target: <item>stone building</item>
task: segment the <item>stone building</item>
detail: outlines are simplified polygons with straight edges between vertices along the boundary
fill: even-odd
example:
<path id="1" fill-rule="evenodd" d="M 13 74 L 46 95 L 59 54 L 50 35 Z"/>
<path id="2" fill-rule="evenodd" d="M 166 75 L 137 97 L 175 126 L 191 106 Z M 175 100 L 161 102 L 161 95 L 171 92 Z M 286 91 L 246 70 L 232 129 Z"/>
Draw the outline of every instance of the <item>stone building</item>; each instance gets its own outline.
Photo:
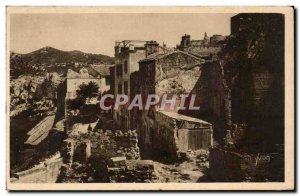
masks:
<path id="1" fill-rule="evenodd" d="M 114 66 L 115 65 L 94 64 L 88 67 L 88 71 L 90 75 L 94 76 L 95 78 L 99 78 L 103 80 L 104 77 L 106 82 L 102 82 L 102 86 L 100 88 L 101 92 L 106 92 L 110 90 L 111 84 L 111 79 L 110 68 Z"/>
<path id="2" fill-rule="evenodd" d="M 230 126 L 231 122 L 231 97 L 230 90 L 227 85 L 224 78 L 224 72 L 222 67 L 219 61 L 211 59 L 205 62 L 202 66 L 201 70 L 201 74 L 196 83 L 190 93 L 196 94 L 198 97 L 200 108 L 200 110 L 196 111 L 180 111 L 181 114 L 185 114 L 187 113 L 191 116 L 202 119 L 209 122 L 213 124 L 214 128 L 214 138 L 217 141 L 221 141 L 225 137 L 226 133 L 226 129 Z"/>
<path id="3" fill-rule="evenodd" d="M 284 70 L 284 16 L 280 14 L 239 14 L 231 18 L 231 34 L 226 45 L 219 54 L 219 62 L 223 75 L 224 86 L 227 86 L 229 98 L 228 103 L 231 122 L 229 124 L 223 147 L 218 148 L 213 148 L 210 152 L 210 173 L 214 180 L 223 181 L 253 181 L 257 182 L 268 181 L 283 181 L 284 177 Z M 260 156 L 267 156 L 269 161 L 256 160 L 258 152 Z M 231 164 L 234 162 L 239 164 Z"/>
<path id="4" fill-rule="evenodd" d="M 67 91 L 66 98 L 68 99 L 72 99 L 76 98 L 76 92 L 82 84 L 87 84 L 90 82 L 95 82 L 99 87 L 99 91 L 102 93 L 107 90 L 106 80 L 105 77 L 99 78 L 98 76 L 97 78 L 89 74 L 88 70 L 84 68 L 82 68 L 78 73 L 70 69 L 68 70 L 66 82 L 67 84 Z"/>
<path id="5" fill-rule="evenodd" d="M 159 44 L 155 41 L 141 41 L 129 40 L 125 40 L 120 42 L 116 42 L 115 49 L 115 66 L 109 69 L 112 77 L 111 84 L 111 88 L 115 96 L 119 94 L 123 94 L 131 96 L 131 92 L 130 89 L 131 85 L 130 81 L 130 77 L 132 73 L 139 70 L 139 61 L 146 58 L 150 53 L 157 52 Z M 129 119 L 130 119 L 130 113 L 125 109 L 118 111 L 113 111 L 113 117 L 124 129 L 128 129 L 131 127 Z"/>
<path id="6" fill-rule="evenodd" d="M 221 49 L 224 44 L 226 37 L 221 35 L 218 35 L 216 34 L 210 37 L 209 38 L 206 32 L 205 32 L 202 40 L 192 40 L 190 35 L 184 34 L 181 39 L 180 45 L 176 45 L 179 50 L 187 51 L 194 54 L 201 56 L 205 56 L 218 53 Z"/>
<path id="7" fill-rule="evenodd" d="M 269 151 L 274 152 L 276 145 L 284 143 L 284 131 L 284 17 L 280 14 L 239 14 L 231 18 L 231 26 L 232 34 L 230 39 L 222 54 L 223 64 L 226 80 L 232 91 L 232 121 L 236 123 L 244 123 L 248 126 L 246 130 L 248 145 L 252 146 L 251 150 L 258 151 Z M 236 58 L 227 59 L 229 55 Z"/>
<path id="8" fill-rule="evenodd" d="M 175 159 L 180 158 L 181 152 L 185 152 L 190 149 L 194 150 L 201 149 L 209 150 L 207 149 L 212 146 L 212 125 L 202 120 L 190 117 L 188 112 L 186 115 L 178 114 L 179 110 L 169 110 L 171 109 L 161 110 L 156 106 L 144 111 L 136 110 L 132 110 L 131 115 L 132 126 L 137 127 L 139 138 L 139 142 L 141 150 L 141 154 L 145 159 L 149 156 L 154 156 L 163 157 L 171 159 Z M 143 97 L 146 97 L 150 94 L 155 94 L 161 97 L 164 95 L 173 96 L 171 95 L 190 94 L 199 78 L 201 74 L 201 68 L 205 60 L 187 52 L 176 50 L 163 53 L 156 52 L 149 55 L 144 59 L 139 62 L 139 72 L 134 73 L 131 78 L 132 90 L 132 95 L 139 94 Z M 176 101 L 175 108 L 180 104 Z"/>

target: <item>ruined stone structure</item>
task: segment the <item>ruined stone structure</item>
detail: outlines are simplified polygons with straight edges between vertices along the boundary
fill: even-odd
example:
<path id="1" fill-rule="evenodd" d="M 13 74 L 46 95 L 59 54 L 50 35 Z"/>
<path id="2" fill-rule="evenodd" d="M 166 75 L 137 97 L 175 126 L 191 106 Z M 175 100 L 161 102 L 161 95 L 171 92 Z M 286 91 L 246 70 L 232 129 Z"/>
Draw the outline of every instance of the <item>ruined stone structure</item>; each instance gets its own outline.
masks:
<path id="1" fill-rule="evenodd" d="M 227 128 L 227 133 L 224 140 L 224 145 L 220 148 L 213 148 L 210 152 L 210 173 L 212 178 L 219 181 L 282 181 L 284 177 L 284 153 L 282 149 L 284 141 L 284 41 L 284 17 L 279 14 L 239 14 L 231 18 L 231 34 L 229 38 L 227 44 L 219 54 L 219 60 L 223 81 L 224 87 L 226 87 L 223 92 L 228 92 L 228 103 L 229 108 L 228 113 L 230 118 Z M 218 93 L 213 96 L 218 96 L 222 94 Z"/>
<path id="2" fill-rule="evenodd" d="M 208 149 L 212 144 L 212 128 L 211 124 L 201 120 L 189 117 L 189 113 L 182 115 L 178 114 L 176 110 L 159 111 L 155 106 L 149 110 L 143 111 L 132 110 L 131 121 L 137 128 L 139 136 L 139 140 L 142 156 L 146 157 L 155 155 L 156 156 L 166 157 L 170 159 L 176 159 L 180 157 L 180 152 L 192 149 Z M 204 60 L 192 54 L 182 51 L 170 51 L 165 53 L 153 53 L 146 58 L 140 61 L 140 65 L 139 72 L 134 73 L 131 78 L 132 90 L 132 95 L 139 94 L 145 97 L 150 94 L 155 94 L 159 96 L 168 95 L 190 94 L 196 84 L 201 73 L 201 68 Z"/>
<path id="3" fill-rule="evenodd" d="M 140 158 L 139 149 L 137 145 L 137 135 L 135 130 L 124 131 L 118 130 L 113 131 L 109 130 L 104 131 L 101 129 L 94 128 L 86 133 L 79 136 L 72 136 L 65 140 L 66 152 L 64 152 L 68 154 L 68 159 L 64 162 L 71 165 L 75 162 L 74 157 L 81 156 L 81 160 L 76 160 L 81 163 L 85 163 L 92 156 L 96 156 L 99 154 L 105 154 L 110 157 L 123 156 L 130 160 L 135 160 Z"/>
<path id="4" fill-rule="evenodd" d="M 244 142 L 246 146 L 251 146 L 250 151 L 259 151 L 272 152 L 276 151 L 276 144 L 283 144 L 284 126 L 284 32 L 284 17 L 279 14 L 239 14 L 231 18 L 231 26 L 232 34 L 227 45 L 221 53 L 222 63 L 226 81 L 231 90 L 232 104 L 232 121 L 235 123 L 245 123 L 247 127 L 245 138 L 247 138 L 247 142 Z"/>
<path id="5" fill-rule="evenodd" d="M 178 114 L 174 112 L 159 111 L 154 113 L 153 119 L 145 117 L 139 127 L 139 139 L 143 146 L 143 150 L 147 153 L 153 156 L 164 156 L 175 159 L 180 158 L 182 152 L 186 152 L 189 150 L 200 150 L 198 149 L 208 150 L 212 146 L 213 142 L 213 132 L 212 125 L 202 120 Z"/>
<path id="6" fill-rule="evenodd" d="M 198 118 L 205 120 L 213 124 L 214 128 L 214 137 L 219 142 L 225 137 L 226 131 L 231 124 L 231 92 L 226 83 L 224 77 L 224 73 L 223 69 L 218 60 L 206 60 L 201 69 L 201 74 L 194 86 L 191 92 L 197 95 L 199 100 L 200 110 L 198 111 L 179 111 L 183 114 L 189 113 L 189 115 Z"/>
<path id="7" fill-rule="evenodd" d="M 62 158 L 58 158 L 53 160 L 49 160 L 44 163 L 27 170 L 16 173 L 13 176 L 13 178 L 11 178 L 11 182 L 14 183 L 55 183 L 57 180 L 58 176 L 60 172 L 60 169 L 62 165 Z"/>
<path id="8" fill-rule="evenodd" d="M 202 40 L 192 40 L 190 35 L 186 35 L 188 34 L 183 35 L 179 46 L 178 44 L 177 47 L 180 50 L 187 51 L 194 54 L 201 56 L 205 56 L 218 53 L 224 45 L 226 37 L 221 35 L 214 35 L 211 37 L 210 38 L 208 37 L 206 31 Z"/>
<path id="9" fill-rule="evenodd" d="M 128 183 L 129 182 L 157 182 L 158 179 L 155 173 L 155 170 L 153 161 L 149 160 L 127 160 L 126 157 L 115 157 L 111 159 L 111 163 L 108 167 L 109 177 L 109 181 L 112 182 L 117 182 L 119 183 L 124 182 Z"/>
<path id="10" fill-rule="evenodd" d="M 91 150 L 92 154 L 96 154 L 98 150 L 99 151 L 104 151 L 112 157 L 119 156 L 123 156 L 127 158 L 129 160 L 135 160 L 140 158 L 139 149 L 137 143 L 138 142 L 137 138 L 137 134 L 135 130 L 124 131 L 118 130 L 112 131 L 108 130 L 104 131 L 100 129 L 90 133 L 92 135 L 91 140 Z"/>

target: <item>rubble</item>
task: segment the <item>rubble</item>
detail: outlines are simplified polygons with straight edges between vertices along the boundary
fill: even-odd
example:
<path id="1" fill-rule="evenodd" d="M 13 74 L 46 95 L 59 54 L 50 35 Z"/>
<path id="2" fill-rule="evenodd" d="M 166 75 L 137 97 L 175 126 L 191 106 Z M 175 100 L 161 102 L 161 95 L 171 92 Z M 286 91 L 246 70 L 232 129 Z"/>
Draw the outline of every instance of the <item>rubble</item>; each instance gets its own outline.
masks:
<path id="1" fill-rule="evenodd" d="M 112 159 L 111 157 L 112 164 L 108 166 L 109 176 L 110 174 L 109 181 L 112 182 L 145 182 L 143 183 L 157 182 L 158 179 L 155 173 L 155 170 L 153 161 L 149 160 L 127 160 L 126 157 L 113 157 Z"/>

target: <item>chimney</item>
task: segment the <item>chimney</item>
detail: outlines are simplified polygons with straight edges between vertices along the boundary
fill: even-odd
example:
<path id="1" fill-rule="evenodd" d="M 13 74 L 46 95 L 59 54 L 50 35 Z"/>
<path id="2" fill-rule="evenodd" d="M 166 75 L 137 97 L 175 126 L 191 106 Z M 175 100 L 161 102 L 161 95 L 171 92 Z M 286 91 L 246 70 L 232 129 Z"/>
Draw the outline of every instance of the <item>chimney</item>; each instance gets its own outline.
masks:
<path id="1" fill-rule="evenodd" d="M 146 57 L 148 57 L 148 55 L 150 55 L 154 53 L 157 53 L 158 51 L 159 45 L 160 44 L 155 41 L 147 41 L 145 44 L 146 53 Z"/>

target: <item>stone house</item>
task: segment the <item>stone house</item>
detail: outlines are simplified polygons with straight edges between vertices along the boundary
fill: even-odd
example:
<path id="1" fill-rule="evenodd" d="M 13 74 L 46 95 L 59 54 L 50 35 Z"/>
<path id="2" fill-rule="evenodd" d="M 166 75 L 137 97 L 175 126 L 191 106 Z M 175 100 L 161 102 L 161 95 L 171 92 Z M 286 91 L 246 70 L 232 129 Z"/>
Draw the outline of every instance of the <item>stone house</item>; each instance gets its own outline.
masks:
<path id="1" fill-rule="evenodd" d="M 90 75 L 94 76 L 96 78 L 101 78 L 103 82 L 102 81 L 102 86 L 99 88 L 101 88 L 101 92 L 105 92 L 109 91 L 111 86 L 111 82 L 110 67 L 113 67 L 114 65 L 95 64 L 92 64 L 87 68 Z M 102 78 L 105 78 L 105 82 L 104 82 Z"/>
<path id="2" fill-rule="evenodd" d="M 139 137 L 139 143 L 141 151 L 141 156 L 144 158 L 158 156 L 172 159 L 176 159 L 180 158 L 182 152 L 186 152 L 189 150 L 208 149 L 212 144 L 213 129 L 211 124 L 205 121 L 191 117 L 187 114 L 183 115 L 178 113 L 178 110 L 161 110 L 156 106 L 144 111 L 136 110 L 131 110 L 131 125 L 137 129 Z M 167 96 L 185 94 L 190 94 L 194 88 L 201 74 L 202 65 L 205 60 L 187 52 L 176 50 L 173 51 L 157 52 L 148 53 L 146 58 L 139 62 L 139 71 L 131 75 L 131 84 L 132 96 L 140 93 L 142 97 L 146 97 L 150 94 L 155 94 L 160 97 L 166 94 Z M 176 103 L 175 109 L 179 103 Z M 158 49 L 153 51 L 160 51 Z"/>
<path id="3" fill-rule="evenodd" d="M 221 141 L 225 137 L 227 128 L 231 125 L 231 92 L 226 83 L 224 78 L 223 71 L 222 67 L 218 60 L 209 59 L 202 66 L 201 70 L 201 74 L 198 79 L 191 92 L 192 93 L 197 95 L 199 100 L 200 110 L 196 111 L 180 111 L 181 114 L 184 114 L 205 120 L 213 124 L 214 128 L 214 137 L 217 141 Z"/>
<path id="4" fill-rule="evenodd" d="M 123 94 L 131 96 L 131 89 L 130 91 L 131 83 L 130 78 L 132 73 L 139 70 L 139 61 L 146 58 L 147 53 L 151 52 L 157 49 L 158 43 L 154 41 L 144 41 L 128 40 L 120 41 L 122 42 L 117 41 L 115 45 L 115 67 L 110 68 L 111 80 L 111 86 L 112 92 L 115 96 L 119 94 Z M 126 109 L 118 111 L 113 111 L 113 117 L 116 122 L 120 124 L 123 128 L 128 130 L 131 127 L 129 119 L 130 119 L 130 113 Z"/>
<path id="5" fill-rule="evenodd" d="M 82 84 L 87 84 L 90 82 L 94 82 L 99 85 L 99 90 L 102 94 L 107 89 L 106 87 L 105 78 L 97 78 L 89 74 L 87 69 L 83 68 L 78 73 L 70 69 L 68 70 L 66 82 L 67 87 L 66 98 L 69 99 L 74 99 L 76 96 L 76 92 Z"/>

